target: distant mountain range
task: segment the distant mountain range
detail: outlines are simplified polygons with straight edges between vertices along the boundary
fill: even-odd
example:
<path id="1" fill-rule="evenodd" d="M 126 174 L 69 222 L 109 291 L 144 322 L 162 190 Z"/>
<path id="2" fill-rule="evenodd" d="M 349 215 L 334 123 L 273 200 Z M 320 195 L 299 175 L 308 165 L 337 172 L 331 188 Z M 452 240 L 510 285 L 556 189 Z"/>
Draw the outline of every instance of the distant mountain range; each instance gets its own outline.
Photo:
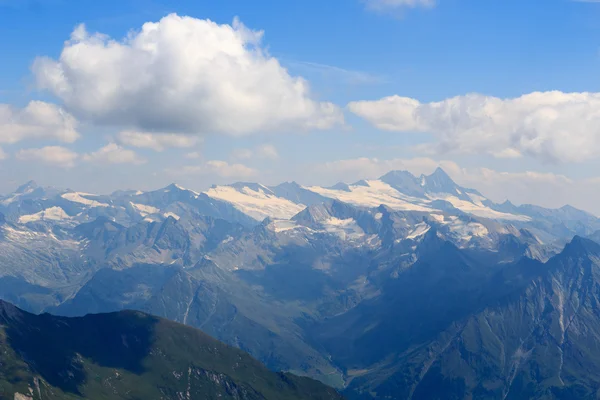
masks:
<path id="1" fill-rule="evenodd" d="M 342 390 L 348 398 L 412 399 L 491 398 L 591 398 L 600 388 L 600 379 L 594 378 L 596 318 L 600 315 L 596 301 L 600 254 L 594 241 L 600 239 L 600 218 L 568 206 L 558 209 L 493 202 L 477 191 L 459 186 L 440 168 L 431 175 L 416 177 L 406 171 L 393 171 L 376 180 L 364 180 L 352 184 L 340 183 L 328 188 L 285 183 L 271 188 L 254 182 L 215 186 L 201 194 L 175 185 L 149 192 L 121 191 L 106 196 L 38 186 L 31 182 L 0 200 L 0 297 L 26 310 L 74 317 L 131 308 L 199 328 L 221 341 L 244 350 L 272 369 L 312 377 Z"/>

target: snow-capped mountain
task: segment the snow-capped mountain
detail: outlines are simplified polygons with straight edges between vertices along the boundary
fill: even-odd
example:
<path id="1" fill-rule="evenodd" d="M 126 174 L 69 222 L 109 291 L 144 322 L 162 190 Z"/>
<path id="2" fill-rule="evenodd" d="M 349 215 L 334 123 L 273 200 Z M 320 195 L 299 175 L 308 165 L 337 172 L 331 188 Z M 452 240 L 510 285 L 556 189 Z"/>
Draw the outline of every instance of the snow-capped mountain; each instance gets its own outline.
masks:
<path id="1" fill-rule="evenodd" d="M 575 235 L 600 237 L 600 219 L 569 206 L 554 210 L 528 205 L 496 204 L 477 191 L 456 185 L 440 168 L 432 174 L 417 177 L 405 171 L 393 171 L 377 179 L 320 187 L 288 182 L 275 186 L 246 182 L 217 186 L 200 193 L 174 184 L 154 191 L 120 191 L 105 195 L 42 187 L 30 182 L 0 199 L 0 297 L 34 312 L 49 311 L 70 315 L 114 311 L 125 308 L 143 310 L 198 327 L 229 344 L 246 349 L 272 368 L 302 372 L 342 388 L 353 379 L 337 367 L 344 364 L 345 349 L 337 351 L 337 343 L 344 343 L 338 330 L 347 328 L 357 338 L 372 329 L 380 333 L 377 323 L 393 320 L 394 308 L 385 307 L 389 296 L 394 304 L 404 304 L 425 290 L 433 291 L 415 302 L 415 322 L 430 305 L 427 300 L 434 291 L 445 293 L 438 306 L 465 308 L 453 299 L 477 295 L 481 282 L 491 285 L 499 279 L 494 273 L 510 272 L 506 279 L 518 283 L 519 273 L 513 280 L 511 266 L 525 260 L 535 266 L 548 261 Z M 352 325 L 362 318 L 370 325 Z M 360 359 L 356 366 L 370 367 Z"/>
<path id="2" fill-rule="evenodd" d="M 304 186 L 290 182 L 271 187 L 256 183 L 237 183 L 229 185 L 214 186 L 203 192 L 196 192 L 174 184 L 162 189 L 147 192 L 135 191 L 122 191 L 107 195 L 102 195 L 40 187 L 30 182 L 18 188 L 15 192 L 0 198 L 0 210 L 10 222 L 29 225 L 55 225 L 71 227 L 94 220 L 99 217 L 106 217 L 124 226 L 131 226 L 142 221 L 161 222 L 172 216 L 175 220 L 205 216 L 222 219 L 249 227 L 258 225 L 268 218 L 273 221 L 269 226 L 276 232 L 285 232 L 303 226 L 296 216 L 307 212 L 314 213 L 320 208 L 322 212 L 333 202 L 354 206 L 375 216 L 379 214 L 376 210 L 381 205 L 398 212 L 413 213 L 453 232 L 458 241 L 485 236 L 490 229 L 484 226 L 506 226 L 498 229 L 529 229 L 544 243 L 560 240 L 568 240 L 573 234 L 588 235 L 600 228 L 600 221 L 596 217 L 571 207 L 552 210 L 526 205 L 517 207 L 510 203 L 496 204 L 477 191 L 459 186 L 439 167 L 433 174 L 417 177 L 405 171 L 393 171 L 375 180 L 364 180 L 351 184 L 339 183 L 333 187 Z M 348 232 L 347 238 L 358 239 L 365 231 L 350 218 L 339 219 L 322 220 L 319 230 L 332 232 Z M 314 224 L 305 228 L 315 229 Z"/>

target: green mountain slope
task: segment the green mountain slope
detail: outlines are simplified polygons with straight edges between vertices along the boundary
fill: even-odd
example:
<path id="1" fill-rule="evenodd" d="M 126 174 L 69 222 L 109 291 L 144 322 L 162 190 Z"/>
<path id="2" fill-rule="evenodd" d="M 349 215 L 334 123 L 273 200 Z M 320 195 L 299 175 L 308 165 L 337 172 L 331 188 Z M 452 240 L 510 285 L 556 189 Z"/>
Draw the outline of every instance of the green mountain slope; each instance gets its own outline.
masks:
<path id="1" fill-rule="evenodd" d="M 227 346 L 196 329 L 138 312 L 126 311 L 117 313 L 90 315 L 79 318 L 56 317 L 48 314 L 36 315 L 27 313 L 8 303 L 0 302 L 0 399 L 7 399 L 249 399 L 297 400 L 304 399 L 326 400 L 342 398 L 337 392 L 316 381 L 287 374 L 272 372 L 244 352 Z"/>

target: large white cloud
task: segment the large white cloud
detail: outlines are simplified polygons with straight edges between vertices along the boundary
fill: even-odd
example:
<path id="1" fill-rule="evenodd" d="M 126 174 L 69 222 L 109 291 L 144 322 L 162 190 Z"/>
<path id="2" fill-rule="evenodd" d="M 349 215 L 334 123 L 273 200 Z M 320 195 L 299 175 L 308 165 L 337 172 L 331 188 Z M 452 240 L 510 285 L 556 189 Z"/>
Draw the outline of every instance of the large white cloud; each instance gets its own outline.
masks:
<path id="1" fill-rule="evenodd" d="M 361 101 L 349 103 L 348 109 L 383 130 L 432 133 L 436 141 L 433 149 L 439 152 L 487 153 L 497 157 L 516 157 L 526 154 L 548 161 L 578 162 L 600 156 L 600 93 L 567 93 L 554 91 L 532 93 L 517 98 L 505 99 L 474 94 L 447 99 L 440 102 L 423 103 L 411 98 L 393 96 L 374 101 Z"/>
<path id="2" fill-rule="evenodd" d="M 16 153 L 16 157 L 18 160 L 27 161 L 35 161 L 63 168 L 69 168 L 74 167 L 79 155 L 76 153 L 62 146 L 49 146 L 41 148 L 35 148 L 23 149 Z"/>
<path id="3" fill-rule="evenodd" d="M 333 104 L 314 100 L 311 96 L 308 83 L 300 77 L 291 77 L 275 58 L 270 56 L 261 45 L 262 32 L 252 31 L 236 20 L 230 25 L 171 14 L 154 23 L 145 23 L 139 32 L 133 32 L 119 42 L 99 33 L 89 34 L 83 25 L 76 28 L 65 45 L 59 59 L 37 58 L 32 68 L 39 87 L 49 91 L 63 101 L 66 107 L 77 116 L 101 124 L 119 126 L 140 131 L 202 134 L 217 133 L 240 135 L 266 131 L 325 129 L 343 122 L 343 112 Z"/>
<path id="4" fill-rule="evenodd" d="M 17 108 L 7 104 L 0 104 L 0 143 L 7 143 L 11 144 L 28 139 L 50 139 L 68 143 L 72 143 L 80 137 L 77 131 L 77 122 L 74 117 L 56 105 L 50 103 L 39 101 L 31 101 L 28 105 L 23 108 Z"/>

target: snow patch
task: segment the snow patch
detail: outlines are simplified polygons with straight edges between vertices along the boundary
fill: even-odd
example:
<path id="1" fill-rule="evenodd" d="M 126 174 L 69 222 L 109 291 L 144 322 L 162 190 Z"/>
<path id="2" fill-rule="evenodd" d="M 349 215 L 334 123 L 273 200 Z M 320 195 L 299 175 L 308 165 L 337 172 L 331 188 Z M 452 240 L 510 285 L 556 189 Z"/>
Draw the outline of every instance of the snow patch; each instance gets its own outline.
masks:
<path id="1" fill-rule="evenodd" d="M 194 191 L 190 189 L 185 188 L 177 184 L 174 184 L 174 186 L 178 189 L 183 191 L 187 191 L 193 193 L 197 198 L 199 195 L 199 193 Z"/>
<path id="2" fill-rule="evenodd" d="M 325 231 L 336 235 L 345 240 L 348 239 L 353 240 L 361 238 L 365 235 L 364 231 L 360 228 L 355 220 L 351 218 L 347 219 L 340 219 L 333 217 L 331 217 L 321 223 Z"/>
<path id="3" fill-rule="evenodd" d="M 9 205 L 15 201 L 20 197 L 20 194 L 16 194 L 18 195 L 14 195 L 8 198 L 3 200 L 1 203 L 4 205 Z"/>
<path id="4" fill-rule="evenodd" d="M 146 216 L 152 214 L 156 214 L 160 212 L 160 209 L 157 208 L 152 206 L 130 202 L 130 203 L 135 210 L 139 212 L 141 216 Z"/>
<path id="5" fill-rule="evenodd" d="M 179 220 L 180 218 L 180 216 L 172 212 L 167 212 L 162 215 L 166 218 L 173 217 L 174 219 Z"/>
<path id="6" fill-rule="evenodd" d="M 353 185 L 349 186 L 350 191 L 346 191 L 316 187 L 307 187 L 306 189 L 314 192 L 326 197 L 336 199 L 343 202 L 355 205 L 374 208 L 382 205 L 386 205 L 396 210 L 429 212 L 433 211 L 420 199 L 403 194 L 386 183 L 378 180 L 368 180 L 367 186 L 359 185 Z"/>
<path id="7" fill-rule="evenodd" d="M 87 198 L 88 197 L 97 197 L 97 195 L 80 192 L 73 192 L 69 193 L 66 193 L 61 196 L 62 198 L 75 203 L 83 204 L 87 206 L 94 207 L 109 207 L 109 205 L 105 203 L 98 202 L 98 201 Z"/>
<path id="8" fill-rule="evenodd" d="M 511 214 L 497 211 L 483 205 L 480 199 L 486 199 L 480 196 L 472 195 L 476 199 L 475 202 L 471 202 L 464 200 L 462 200 L 455 196 L 446 194 L 433 195 L 429 193 L 428 198 L 432 200 L 443 200 L 448 202 L 458 209 L 466 213 L 485 218 L 501 220 L 530 221 L 531 218 L 523 215 Z"/>
<path id="9" fill-rule="evenodd" d="M 33 214 L 20 216 L 18 222 L 24 224 L 31 222 L 40 221 L 47 221 L 45 220 L 54 221 L 59 221 L 71 219 L 71 217 L 60 207 L 52 207 Z"/>
<path id="10" fill-rule="evenodd" d="M 439 214 L 430 214 L 430 217 L 437 222 L 443 224 L 445 221 L 445 217 L 443 215 Z"/>
<path id="11" fill-rule="evenodd" d="M 404 194 L 386 183 L 379 180 L 368 180 L 365 185 L 348 185 L 348 191 L 314 186 L 304 188 L 320 195 L 354 205 L 372 208 L 384 205 L 399 211 L 408 211 L 433 212 L 437 211 L 430 204 L 436 200 L 443 200 L 448 202 L 458 209 L 466 213 L 485 218 L 500 220 L 531 221 L 531 217 L 497 211 L 488 207 L 483 203 L 488 200 L 483 196 L 455 189 L 456 194 L 443 193 L 437 194 L 428 194 L 426 199 L 418 198 Z M 470 200 L 461 199 L 457 196 L 468 195 Z M 426 185 L 426 179 L 422 178 L 422 185 Z"/>
<path id="12" fill-rule="evenodd" d="M 228 237 L 221 242 L 222 244 L 226 244 L 231 242 L 235 239 L 231 236 L 226 236 Z M 205 258 L 207 257 L 206 255 Z"/>
<path id="13" fill-rule="evenodd" d="M 282 232 L 288 231 L 299 227 L 296 223 L 295 221 L 287 220 L 275 220 L 270 224 L 269 225 L 269 229 L 277 233 Z"/>
<path id="14" fill-rule="evenodd" d="M 489 234 L 489 230 L 483 225 L 479 223 L 465 223 L 457 218 L 453 218 L 453 221 L 449 228 L 450 232 L 454 238 L 462 241 L 466 242 L 470 241 L 473 237 L 485 237 Z"/>
<path id="15" fill-rule="evenodd" d="M 422 223 L 416 224 L 414 230 L 405 238 L 410 239 L 415 239 L 418 237 L 422 236 L 428 232 L 431 228 L 429 225 L 424 222 L 420 222 Z"/>
<path id="16" fill-rule="evenodd" d="M 290 219 L 301 211 L 307 207 L 303 205 L 294 203 L 286 199 L 278 197 L 273 194 L 266 187 L 262 186 L 256 191 L 244 186 L 239 190 L 230 186 L 216 186 L 204 193 L 214 199 L 224 201 L 232 204 L 235 208 L 256 220 L 261 221 L 268 217 L 278 219 Z"/>

